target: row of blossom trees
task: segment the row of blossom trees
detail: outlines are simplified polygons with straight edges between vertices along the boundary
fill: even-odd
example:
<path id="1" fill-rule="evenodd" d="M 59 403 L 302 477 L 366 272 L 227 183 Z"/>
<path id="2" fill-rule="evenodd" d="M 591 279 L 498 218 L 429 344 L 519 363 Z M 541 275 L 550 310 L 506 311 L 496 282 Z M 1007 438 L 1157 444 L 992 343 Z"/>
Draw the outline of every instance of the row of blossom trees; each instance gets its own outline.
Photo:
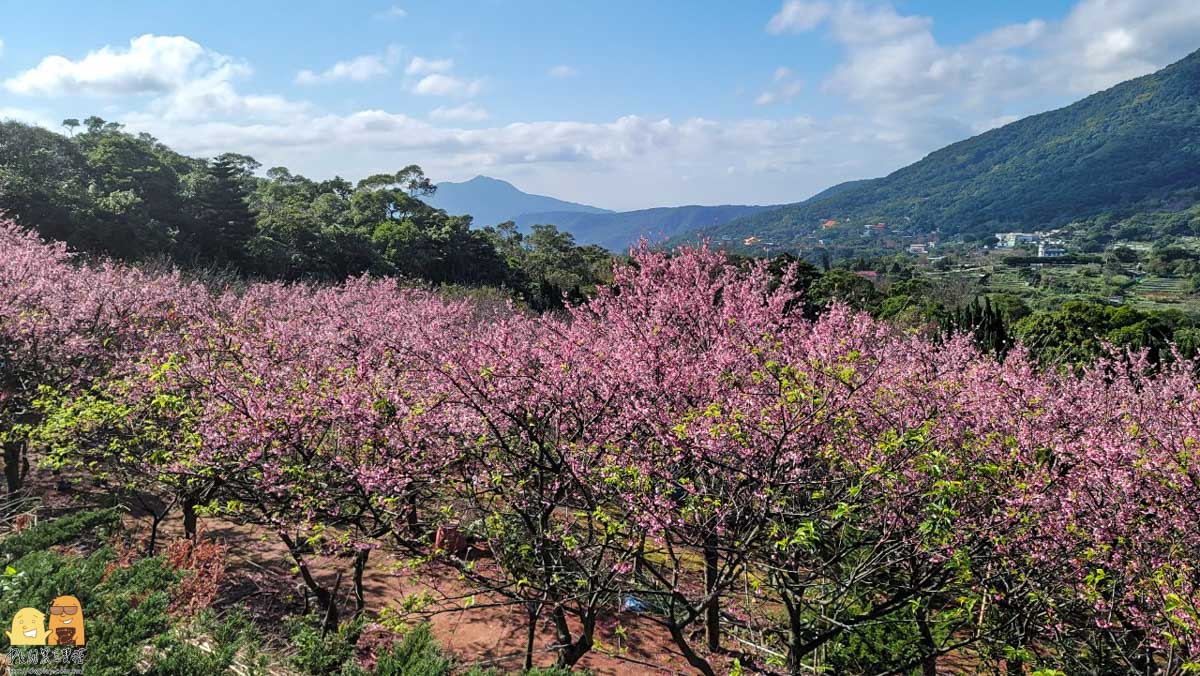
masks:
<path id="1" fill-rule="evenodd" d="M 53 467 L 84 467 L 121 493 L 152 507 L 154 526 L 178 508 L 189 534 L 207 513 L 277 532 L 329 623 L 337 622 L 337 585 L 310 565 L 317 553 L 350 560 L 355 611 L 368 606 L 362 572 L 380 547 L 426 552 L 429 564 L 450 566 L 491 602 L 518 604 L 527 615 L 526 660 L 531 664 L 539 627 L 551 626 L 560 663 L 572 666 L 594 647 L 600 620 L 633 603 L 661 625 L 696 671 L 712 675 L 731 653 L 800 673 L 819 667 L 853 673 L 935 673 L 946 654 L 984 671 L 1001 663 L 1077 673 L 1177 673 L 1200 667 L 1200 390 L 1190 362 L 1152 369 L 1139 355 L 1115 355 L 1081 372 L 1041 371 L 1017 348 L 1003 362 L 979 354 L 965 337 L 939 343 L 834 305 L 814 320 L 804 319 L 791 274 L 729 266 L 721 253 L 703 248 L 664 253 L 641 249 L 598 296 L 557 316 L 490 309 L 379 279 L 320 288 L 264 284 L 217 292 L 179 277 L 80 261 L 8 223 L 0 231 L 0 408 L 8 492 L 20 494 L 31 454 Z M 482 560 L 431 550 L 434 530 L 450 521 L 475 541 Z"/>

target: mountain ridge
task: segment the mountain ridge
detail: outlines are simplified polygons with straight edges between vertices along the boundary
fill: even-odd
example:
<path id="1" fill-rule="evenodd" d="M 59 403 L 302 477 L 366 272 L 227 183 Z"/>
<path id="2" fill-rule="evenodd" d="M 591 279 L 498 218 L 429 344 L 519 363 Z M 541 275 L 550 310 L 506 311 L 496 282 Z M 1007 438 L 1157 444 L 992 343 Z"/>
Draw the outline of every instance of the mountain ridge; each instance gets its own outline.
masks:
<path id="1" fill-rule="evenodd" d="M 519 215 L 516 224 L 523 229 L 536 224 L 553 224 L 571 233 L 579 244 L 597 244 L 613 251 L 621 251 L 636 243 L 642 236 L 652 241 L 664 240 L 689 233 L 701 228 L 716 226 L 742 216 L 748 215 L 772 208 L 771 206 L 749 205 L 684 205 L 668 207 L 658 207 L 632 211 L 597 214 L 565 211 L 537 212 Z"/>
<path id="2" fill-rule="evenodd" d="M 451 215 L 471 215 L 476 226 L 488 226 L 514 219 L 522 213 L 553 211 L 568 211 L 586 213 L 611 213 L 610 210 L 542 195 L 526 193 L 505 180 L 479 175 L 467 181 L 438 183 L 436 192 L 423 200 L 432 206 L 444 210 Z"/>
<path id="3" fill-rule="evenodd" d="M 728 223 L 699 231 L 694 235 L 736 239 L 751 236 L 793 242 L 829 218 L 850 224 L 904 221 L 919 231 L 966 232 L 995 232 L 1008 228 L 1053 227 L 1106 212 L 1165 201 L 1182 190 L 1200 188 L 1200 50 L 1158 71 L 1119 84 L 1058 109 L 1036 114 L 935 150 L 916 162 L 880 178 L 840 184 L 807 200 L 736 219 Z"/>

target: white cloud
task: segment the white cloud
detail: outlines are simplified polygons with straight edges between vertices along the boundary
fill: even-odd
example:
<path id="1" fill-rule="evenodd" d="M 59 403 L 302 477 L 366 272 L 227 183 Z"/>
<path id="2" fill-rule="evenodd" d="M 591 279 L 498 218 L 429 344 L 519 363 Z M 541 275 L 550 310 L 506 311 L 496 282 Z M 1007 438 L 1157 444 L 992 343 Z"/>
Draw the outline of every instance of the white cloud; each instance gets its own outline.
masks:
<path id="1" fill-rule="evenodd" d="M 131 40 L 128 50 L 107 46 L 91 52 L 76 62 L 61 56 L 47 56 L 36 66 L 6 81 L 5 85 L 10 91 L 28 95 L 57 96 L 61 95 L 152 96 L 144 111 L 136 114 L 171 121 L 236 118 L 245 121 L 278 121 L 291 119 L 309 109 L 308 104 L 265 94 L 241 95 L 233 84 L 252 72 L 245 63 L 206 48 L 185 37 L 145 35 Z"/>
<path id="2" fill-rule="evenodd" d="M 465 80 L 452 76 L 439 73 L 434 73 L 424 77 L 414 86 L 413 91 L 420 95 L 467 97 L 475 96 L 480 90 L 482 86 L 482 80 Z"/>
<path id="3" fill-rule="evenodd" d="M 1047 23 L 1040 19 L 1034 19 L 1025 23 L 1013 24 L 1000 27 L 974 40 L 972 44 L 976 47 L 988 50 L 1003 50 L 1020 48 L 1030 45 L 1044 35 L 1047 28 Z"/>
<path id="4" fill-rule="evenodd" d="M 973 128 L 973 133 L 981 133 L 993 129 L 1001 127 L 1021 119 L 1019 115 L 1003 115 L 998 117 L 987 120 L 981 123 L 976 124 Z"/>
<path id="5" fill-rule="evenodd" d="M 406 10 L 399 6 L 394 5 L 376 15 L 381 18 L 400 19 L 405 18 L 408 14 Z"/>
<path id="6" fill-rule="evenodd" d="M 309 70 L 300 70 L 295 79 L 298 84 L 310 85 L 340 81 L 362 82 L 386 75 L 398 61 L 402 50 L 399 46 L 391 45 L 382 55 L 365 55 L 339 62 L 319 73 Z"/>
<path id="7" fill-rule="evenodd" d="M 770 33 L 777 34 L 808 31 L 816 27 L 830 15 L 831 7 L 828 2 L 822 1 L 787 0 L 778 13 L 771 18 L 767 25 L 767 29 Z"/>
<path id="8" fill-rule="evenodd" d="M 1082 0 L 1045 40 L 1058 48 L 1050 49 L 1046 61 L 1059 81 L 1075 92 L 1086 92 L 1110 86 L 1122 80 L 1147 73 L 1197 48 L 1196 36 L 1200 34 L 1200 4 L 1192 0 Z"/>
<path id="9" fill-rule="evenodd" d="M 772 88 L 759 94 L 755 101 L 756 105 L 764 106 L 791 99 L 800 93 L 803 88 L 803 81 L 795 76 L 793 71 L 789 67 L 779 66 L 772 75 Z"/>
<path id="10" fill-rule="evenodd" d="M 3 39 L 0 39 L 0 57 L 2 57 L 4 52 L 4 48 L 5 44 Z"/>
<path id="11" fill-rule="evenodd" d="M 619 208 L 698 202 L 760 202 L 803 197 L 832 181 L 881 173 L 870 158 L 882 155 L 889 146 L 879 138 L 864 136 L 850 140 L 846 131 L 804 119 L 721 121 L 698 118 L 676 121 L 628 115 L 608 122 L 549 121 L 527 122 L 468 129 L 442 121 L 429 122 L 384 110 L 364 110 L 346 115 L 332 115 L 309 111 L 275 122 L 205 121 L 183 124 L 153 115 L 122 118 L 132 129 L 149 131 L 183 152 L 204 156 L 232 150 L 251 154 L 268 165 L 283 165 L 318 178 L 338 174 L 354 177 L 395 168 L 397 162 L 420 164 L 430 175 L 440 179 L 468 178 L 479 173 L 524 178 L 517 184 L 568 197 L 621 195 L 605 201 Z M 742 180 L 713 189 L 728 166 L 734 166 Z"/>
<path id="12" fill-rule="evenodd" d="M 487 110 L 472 103 L 466 103 L 456 107 L 439 107 L 432 110 L 429 115 L 431 119 L 442 121 L 482 121 L 489 118 L 489 114 Z"/>
<path id="13" fill-rule="evenodd" d="M 45 57 L 38 65 L 5 81 L 6 88 L 17 94 L 54 96 L 83 94 L 100 95 L 159 94 L 178 89 L 182 84 L 216 71 L 235 72 L 248 72 L 248 67 L 182 36 L 160 36 L 148 34 L 132 39 L 127 49 L 106 46 L 75 61 L 59 55 Z"/>
<path id="14" fill-rule="evenodd" d="M 937 114 L 957 119 L 959 128 L 981 128 L 991 120 L 1034 110 L 1011 108 L 1032 100 L 1041 108 L 1047 100 L 1066 101 L 1156 69 L 1194 49 L 1195 34 L 1200 33 L 1200 3 L 1189 0 L 1080 0 L 1063 21 L 1049 22 L 1038 18 L 997 28 L 959 45 L 942 43 L 934 37 L 932 18 L 901 14 L 889 3 L 866 3 L 855 0 L 836 0 L 819 11 L 808 4 L 790 2 L 766 25 L 769 32 L 812 30 L 824 25 L 829 36 L 843 48 L 843 59 L 824 80 L 823 89 L 863 106 L 872 116 L 897 129 Z M 795 17 L 811 17 L 804 23 Z"/>
<path id="15" fill-rule="evenodd" d="M 548 74 L 552 77 L 562 79 L 574 77 L 578 74 L 578 70 L 570 65 L 561 64 L 553 67 L 548 70 Z"/>
<path id="16" fill-rule="evenodd" d="M 410 62 L 406 68 L 405 72 L 409 75 L 422 75 L 436 73 L 442 73 L 450 71 L 453 67 L 454 63 L 452 59 L 427 59 L 416 55 Z"/>
<path id="17" fill-rule="evenodd" d="M 48 117 L 42 113 L 36 111 L 20 108 L 0 106 L 0 121 L 7 121 L 12 120 L 40 126 L 47 128 L 53 128 L 57 125 L 50 121 Z"/>
<path id="18" fill-rule="evenodd" d="M 134 68 L 128 64 L 133 47 L 99 51 L 121 68 L 96 69 L 89 53 L 62 72 L 40 66 L 14 77 L 8 85 L 36 93 L 126 93 L 138 96 L 111 100 L 119 109 L 104 116 L 157 136 L 185 153 L 207 156 L 231 150 L 251 154 L 268 166 L 283 165 L 318 179 L 338 174 L 355 178 L 417 162 L 437 180 L 459 180 L 483 173 L 511 180 L 524 189 L 623 209 L 686 203 L 774 203 L 800 199 L 838 181 L 886 174 L 945 144 L 1164 65 L 1191 51 L 1200 28 L 1200 3 L 1186 0 L 1111 0 L 1080 0 L 1061 21 L 1029 19 L 954 43 L 936 40 L 931 19 L 907 15 L 880 1 L 827 0 L 822 18 L 799 21 L 797 11 L 776 23 L 779 31 L 819 30 L 839 60 L 820 86 L 850 104 L 843 113 L 818 120 L 780 116 L 783 106 L 751 119 L 661 119 L 632 114 L 601 122 L 543 119 L 506 124 L 487 122 L 485 107 L 466 101 L 483 89 L 484 80 L 457 73 L 453 64 L 404 75 L 404 88 L 415 94 L 464 97 L 432 109 L 424 119 L 378 108 L 335 115 L 313 104 L 247 89 L 248 66 L 181 38 L 179 66 Z M 790 67 L 762 71 L 758 83 L 745 83 L 739 97 L 775 103 L 809 90 Z M 38 107 L 28 110 L 0 109 L 0 116 L 37 117 Z"/>

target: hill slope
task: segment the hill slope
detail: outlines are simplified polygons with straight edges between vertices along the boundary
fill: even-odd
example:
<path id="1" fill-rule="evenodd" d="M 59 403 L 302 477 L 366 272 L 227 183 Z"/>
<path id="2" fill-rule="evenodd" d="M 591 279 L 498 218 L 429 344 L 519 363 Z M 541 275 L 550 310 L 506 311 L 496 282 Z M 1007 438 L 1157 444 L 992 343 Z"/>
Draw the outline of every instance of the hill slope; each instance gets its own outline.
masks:
<path id="1" fill-rule="evenodd" d="M 1175 192 L 1200 187 L 1200 50 L 1158 72 L 1119 84 L 1061 109 L 1035 115 L 951 145 L 885 177 L 841 186 L 805 201 L 752 215 L 702 232 L 706 235 L 738 238 L 753 235 L 788 242 L 830 217 L 849 224 L 910 219 L 912 228 L 946 232 L 993 232 L 1010 228 L 1051 226 L 1106 212 L 1159 205 Z"/>
<path id="2" fill-rule="evenodd" d="M 553 211 L 523 214 L 515 220 L 523 229 L 535 224 L 552 224 L 572 233 L 579 244 L 598 244 L 614 251 L 622 251 L 642 237 L 657 241 L 685 234 L 699 229 L 717 226 L 738 218 L 761 212 L 773 207 L 736 205 L 702 206 L 688 206 L 655 208 L 625 212 L 596 214 L 573 211 Z"/>
<path id="3" fill-rule="evenodd" d="M 484 176 L 478 176 L 467 181 L 459 183 L 444 182 L 437 185 L 437 192 L 424 201 L 453 215 L 469 214 L 474 217 L 475 226 L 488 226 L 514 219 L 521 214 L 533 212 L 562 211 L 593 213 L 610 213 L 605 209 L 523 192 L 508 182 Z"/>

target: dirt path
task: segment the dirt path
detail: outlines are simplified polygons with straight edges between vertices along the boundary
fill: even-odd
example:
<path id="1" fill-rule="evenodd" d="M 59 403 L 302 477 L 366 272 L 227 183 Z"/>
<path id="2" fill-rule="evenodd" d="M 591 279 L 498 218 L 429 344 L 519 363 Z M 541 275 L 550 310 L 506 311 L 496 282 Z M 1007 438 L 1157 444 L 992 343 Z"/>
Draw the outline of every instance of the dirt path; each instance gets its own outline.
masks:
<path id="1" fill-rule="evenodd" d="M 373 551 L 363 578 L 368 614 L 395 613 L 407 623 L 430 622 L 439 641 L 466 664 L 517 670 L 523 663 L 526 619 L 520 606 L 498 605 L 499 600 L 476 596 L 445 567 L 426 564 L 414 569 L 393 551 Z M 304 588 L 293 568 L 294 563 L 280 539 L 268 530 L 215 518 L 200 519 L 203 537 L 229 545 L 228 575 L 216 605 L 221 608 L 241 603 L 253 616 L 267 643 L 287 645 L 280 621 L 305 609 Z M 648 618 L 627 612 L 601 619 L 597 633 L 597 645 L 576 666 L 601 675 L 694 673 L 675 647 L 666 631 Z M 28 478 L 27 493 L 41 498 L 41 512 L 49 517 L 102 504 L 109 492 L 86 478 L 57 476 L 35 469 Z M 353 608 L 350 559 L 315 557 L 308 562 L 320 582 L 330 586 L 340 570 L 344 581 L 339 591 L 340 608 L 346 613 Z M 540 667 L 553 664 L 555 636 L 549 622 L 541 624 L 536 639 L 536 662 Z M 159 546 L 183 534 L 179 513 L 170 515 L 159 527 Z M 149 533 L 150 518 L 145 511 L 131 505 L 127 522 L 133 532 Z"/>

